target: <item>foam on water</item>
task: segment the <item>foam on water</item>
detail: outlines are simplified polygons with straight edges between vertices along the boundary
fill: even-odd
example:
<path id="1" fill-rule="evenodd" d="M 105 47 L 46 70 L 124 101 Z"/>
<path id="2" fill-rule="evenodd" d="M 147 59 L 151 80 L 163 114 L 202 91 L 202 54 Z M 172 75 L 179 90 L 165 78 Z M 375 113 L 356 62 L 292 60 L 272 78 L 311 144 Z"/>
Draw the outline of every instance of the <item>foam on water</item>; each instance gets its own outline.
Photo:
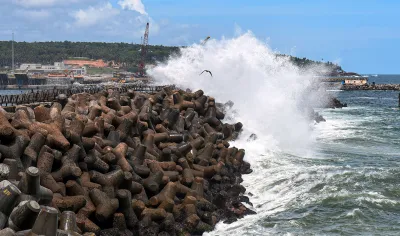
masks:
<path id="1" fill-rule="evenodd" d="M 218 102 L 234 101 L 235 112 L 228 110 L 226 122 L 241 121 L 244 125 L 244 130 L 239 139 L 231 144 L 246 150 L 246 159 L 252 165 L 253 173 L 244 177 L 244 185 L 253 195 L 250 200 L 254 205 L 257 215 L 249 216 L 230 225 L 219 223 L 214 231 L 209 235 L 227 235 L 231 234 L 258 235 L 265 235 L 265 230 L 256 223 L 267 216 L 284 210 L 300 196 L 305 194 L 324 178 L 324 167 L 319 166 L 304 168 L 302 162 L 308 162 L 307 158 L 312 150 L 313 138 L 310 122 L 301 109 L 304 104 L 300 104 L 309 86 L 313 71 L 301 71 L 290 63 L 287 58 L 279 57 L 264 43 L 255 38 L 250 32 L 236 38 L 209 41 L 206 46 L 194 45 L 190 47 L 181 49 L 180 55 L 173 57 L 165 64 L 160 64 L 148 72 L 160 84 L 175 84 L 182 88 L 201 89 L 208 95 L 214 96 Z M 254 133 L 258 136 L 257 140 L 248 142 L 247 138 Z M 213 77 L 206 73 L 199 75 L 204 69 L 211 70 Z"/>
<path id="2" fill-rule="evenodd" d="M 232 146 L 246 149 L 245 159 L 252 165 L 253 173 L 243 176 L 243 184 L 246 188 L 257 215 L 250 215 L 231 224 L 218 223 L 215 230 L 205 235 L 293 235 L 312 235 L 341 234 L 352 235 L 370 230 L 359 222 L 370 220 L 384 228 L 394 219 L 392 213 L 384 210 L 398 207 L 398 201 L 387 196 L 397 196 L 400 191 L 395 183 L 399 176 L 400 169 L 393 166 L 393 159 L 390 155 L 391 146 L 385 146 L 380 149 L 376 148 L 390 132 L 378 133 L 379 129 L 390 127 L 379 116 L 396 112 L 391 109 L 378 112 L 367 108 L 370 102 L 381 102 L 381 99 L 359 99 L 359 104 L 342 110 L 319 110 L 328 121 L 314 126 L 303 113 L 304 97 L 314 102 L 319 99 L 320 95 L 308 89 L 313 70 L 301 71 L 290 63 L 287 58 L 279 57 L 264 43 L 258 40 L 249 32 L 233 39 L 211 40 L 205 46 L 195 45 L 181 49 L 180 54 L 172 57 L 166 63 L 158 65 L 148 72 L 160 84 L 175 84 L 183 89 L 202 89 L 208 95 L 214 96 L 217 102 L 234 101 L 233 109 L 228 109 L 224 122 L 232 123 L 239 121 L 244 124 L 244 129 L 239 139 L 232 142 Z M 248 137 L 253 133 L 257 135 L 257 140 L 248 141 Z M 211 70 L 213 77 L 206 73 L 199 75 L 204 69 Z M 388 183 L 385 192 L 381 192 L 382 183 Z M 369 140 L 367 146 L 364 140 Z"/>
<path id="3" fill-rule="evenodd" d="M 234 108 L 239 111 L 232 119 L 244 122 L 245 130 L 243 137 L 255 133 L 260 137 L 259 141 L 269 148 L 276 146 L 286 149 L 302 149 L 309 144 L 310 130 L 309 122 L 300 111 L 298 102 L 310 82 L 311 73 L 301 73 L 298 68 L 292 65 L 287 58 L 279 57 L 264 43 L 258 40 L 250 32 L 233 39 L 211 40 L 205 46 L 197 45 L 182 49 L 180 56 L 173 57 L 165 64 L 161 64 L 147 72 L 161 84 L 175 84 L 183 88 L 198 89 L 204 90 L 206 94 L 216 97 L 217 101 L 224 102 L 231 100 L 235 103 Z M 205 69 L 212 71 L 213 77 L 206 73 L 199 75 Z"/>

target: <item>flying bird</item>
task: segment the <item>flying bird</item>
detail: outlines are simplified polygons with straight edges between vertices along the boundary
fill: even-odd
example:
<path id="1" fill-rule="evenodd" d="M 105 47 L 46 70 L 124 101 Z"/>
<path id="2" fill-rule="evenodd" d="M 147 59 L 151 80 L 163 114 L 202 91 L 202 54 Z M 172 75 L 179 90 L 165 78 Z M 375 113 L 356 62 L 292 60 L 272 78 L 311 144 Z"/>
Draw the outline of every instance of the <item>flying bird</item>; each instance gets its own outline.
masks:
<path id="1" fill-rule="evenodd" d="M 210 73 L 210 74 L 213 78 L 212 72 L 211 74 L 211 71 L 207 70 L 204 70 L 200 75 L 204 73 L 205 72 L 206 72 Z"/>

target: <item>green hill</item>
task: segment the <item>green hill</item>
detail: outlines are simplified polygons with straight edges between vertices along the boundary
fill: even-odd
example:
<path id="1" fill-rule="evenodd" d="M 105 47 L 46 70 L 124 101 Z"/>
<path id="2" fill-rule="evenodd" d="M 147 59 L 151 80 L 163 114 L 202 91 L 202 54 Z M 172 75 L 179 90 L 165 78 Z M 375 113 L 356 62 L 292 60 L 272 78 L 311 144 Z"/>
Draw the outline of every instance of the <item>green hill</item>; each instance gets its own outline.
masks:
<path id="1" fill-rule="evenodd" d="M 15 61 L 16 65 L 28 63 L 52 64 L 55 62 L 73 58 L 102 59 L 106 61 L 114 61 L 118 63 L 122 63 L 123 67 L 131 71 L 136 71 L 140 60 L 140 44 L 119 43 L 87 42 L 75 42 L 66 41 L 62 42 L 14 42 L 15 52 Z M 153 63 L 166 60 L 171 54 L 179 52 L 179 48 L 159 45 L 149 45 L 146 59 L 147 63 Z M 11 65 L 11 41 L 0 41 L 0 69 Z M 324 62 L 313 61 L 305 58 L 294 57 L 290 56 L 290 60 L 296 65 L 300 67 L 306 67 L 320 64 Z M 329 62 L 324 63 L 334 71 L 341 71 L 341 68 Z M 286 56 L 284 55 L 276 55 L 279 56 Z"/>
<path id="2" fill-rule="evenodd" d="M 122 43 L 80 42 L 75 42 L 66 41 L 62 42 L 34 42 L 30 43 L 26 42 L 14 42 L 15 52 L 15 64 L 28 63 L 32 63 L 49 64 L 66 59 L 81 57 L 85 57 L 91 59 L 102 59 L 106 61 L 114 61 L 123 64 L 125 68 L 136 68 L 140 60 L 140 51 L 141 45 L 136 44 Z M 167 59 L 170 54 L 179 51 L 178 47 L 167 47 L 159 45 L 149 45 L 146 61 L 150 63 Z M 11 62 L 11 41 L 0 41 L 0 67 L 10 66 Z"/>

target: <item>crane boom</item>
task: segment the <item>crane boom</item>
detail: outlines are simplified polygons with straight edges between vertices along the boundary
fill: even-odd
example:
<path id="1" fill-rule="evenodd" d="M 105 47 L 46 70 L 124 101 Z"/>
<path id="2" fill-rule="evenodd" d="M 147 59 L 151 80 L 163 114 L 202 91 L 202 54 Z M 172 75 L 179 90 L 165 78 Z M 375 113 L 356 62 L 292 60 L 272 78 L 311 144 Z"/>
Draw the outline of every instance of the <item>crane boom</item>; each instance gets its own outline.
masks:
<path id="1" fill-rule="evenodd" d="M 147 53 L 148 40 L 149 34 L 149 23 L 147 23 L 145 33 L 144 35 L 142 44 L 141 49 L 141 60 L 139 66 L 139 74 L 140 76 L 144 76 L 145 61 Z"/>

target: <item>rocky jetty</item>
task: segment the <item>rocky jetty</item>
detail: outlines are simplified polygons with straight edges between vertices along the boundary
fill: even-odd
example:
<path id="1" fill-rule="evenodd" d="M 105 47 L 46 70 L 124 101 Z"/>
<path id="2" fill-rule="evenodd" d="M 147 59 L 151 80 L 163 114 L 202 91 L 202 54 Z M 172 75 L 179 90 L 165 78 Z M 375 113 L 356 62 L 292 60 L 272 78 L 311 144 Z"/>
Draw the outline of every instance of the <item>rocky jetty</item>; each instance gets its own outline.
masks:
<path id="1" fill-rule="evenodd" d="M 245 150 L 230 146 L 229 141 L 237 137 L 242 128 L 242 123 L 228 124 L 221 122 L 225 115 L 216 105 L 215 99 L 206 95 L 200 90 L 195 92 L 176 90 L 166 87 L 159 92 L 150 94 L 129 90 L 123 93 L 111 89 L 93 94 L 83 93 L 75 94 L 68 98 L 62 94 L 51 106 L 40 106 L 34 107 L 18 106 L 13 114 L 0 108 L 0 235 L 155 235 L 200 235 L 204 232 L 212 230 L 218 221 L 232 222 L 245 215 L 255 213 L 241 204 L 250 200 L 242 194 L 247 190 L 241 185 L 241 175 L 251 173 L 250 165 L 244 160 Z"/>
<path id="2" fill-rule="evenodd" d="M 351 91 L 354 90 L 387 90 L 396 91 L 400 91 L 400 84 L 377 84 L 371 83 L 373 84 L 358 85 L 346 84 L 341 86 L 341 90 Z"/>
<path id="3" fill-rule="evenodd" d="M 347 105 L 346 103 L 342 103 L 336 98 L 332 96 L 326 95 L 326 97 L 316 106 L 319 108 L 331 108 L 331 109 L 347 107 Z M 313 108 L 310 107 L 308 108 L 309 112 L 309 118 L 317 122 L 317 123 L 324 122 L 326 121 L 324 117 L 317 112 L 315 112 Z"/>
<path id="4" fill-rule="evenodd" d="M 324 117 L 317 112 L 310 106 L 307 106 L 304 108 L 308 119 L 312 121 L 315 121 L 317 123 L 324 122 L 326 121 Z"/>

